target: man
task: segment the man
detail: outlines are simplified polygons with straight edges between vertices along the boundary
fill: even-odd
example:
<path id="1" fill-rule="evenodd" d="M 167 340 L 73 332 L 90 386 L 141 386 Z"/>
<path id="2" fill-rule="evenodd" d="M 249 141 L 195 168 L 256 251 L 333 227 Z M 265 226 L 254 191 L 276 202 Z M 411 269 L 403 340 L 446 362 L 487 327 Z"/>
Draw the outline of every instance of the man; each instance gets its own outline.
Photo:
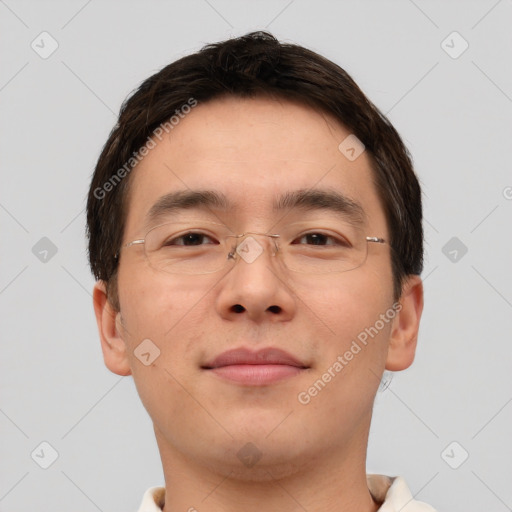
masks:
<path id="1" fill-rule="evenodd" d="M 407 151 L 395 130 L 340 67 L 303 47 L 280 43 L 268 33 L 259 32 L 206 47 L 168 66 L 144 82 L 123 105 L 118 122 L 103 149 L 92 180 L 87 211 L 90 265 L 95 276 L 94 305 L 106 367 L 118 375 L 133 375 L 139 395 L 152 420 L 163 466 L 166 487 L 154 487 L 146 491 L 139 512 L 300 510 L 357 512 L 432 511 L 431 507 L 414 500 L 402 478 L 366 474 L 365 462 L 373 402 L 384 370 L 399 371 L 409 367 L 414 357 L 424 298 L 421 279 L 423 248 L 421 191 Z"/>

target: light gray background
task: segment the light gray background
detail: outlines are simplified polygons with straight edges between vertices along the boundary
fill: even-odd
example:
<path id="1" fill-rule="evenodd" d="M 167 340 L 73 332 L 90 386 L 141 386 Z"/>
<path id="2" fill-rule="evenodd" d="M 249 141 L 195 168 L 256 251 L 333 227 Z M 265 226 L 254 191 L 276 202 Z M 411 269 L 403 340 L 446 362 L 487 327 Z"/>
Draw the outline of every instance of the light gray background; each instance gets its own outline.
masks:
<path id="1" fill-rule="evenodd" d="M 411 150 L 425 193 L 426 265 L 424 270 L 426 302 L 416 361 L 409 370 L 394 375 L 389 387 L 378 394 L 369 446 L 368 471 L 404 475 L 416 497 L 446 511 L 512 511 L 511 379 L 512 285 L 511 259 L 512 179 L 511 166 L 512 114 L 512 1 L 344 1 L 266 0 L 237 2 L 233 0 L 152 1 L 30 1 L 0 0 L 1 68 L 0 72 L 1 238 L 0 295 L 2 347 L 0 373 L 1 399 L 0 508 L 1 512 L 69 510 L 122 512 L 136 509 L 146 488 L 164 483 L 150 420 L 137 395 L 132 378 L 113 375 L 104 366 L 90 298 L 93 281 L 87 266 L 84 235 L 86 195 L 93 167 L 124 97 L 144 79 L 168 63 L 209 43 L 265 27 L 279 38 L 302 44 L 332 59 L 348 71 L 383 112 L 387 113 Z M 440 44 L 455 30 L 470 44 L 468 50 L 453 59 Z M 43 262 L 31 250 L 42 237 L 50 238 L 58 252 Z M 31 48 L 32 41 L 48 50 L 51 42 L 38 36 L 45 30 L 58 42 L 58 49 L 45 60 Z M 463 49 L 463 41 L 452 35 L 443 45 L 453 54 Z M 39 466 L 51 460 L 52 450 L 41 442 L 46 441 L 58 452 L 58 459 L 46 470 Z M 460 247 L 446 245 L 455 236 Z M 460 243 L 468 248 L 463 257 Z"/>

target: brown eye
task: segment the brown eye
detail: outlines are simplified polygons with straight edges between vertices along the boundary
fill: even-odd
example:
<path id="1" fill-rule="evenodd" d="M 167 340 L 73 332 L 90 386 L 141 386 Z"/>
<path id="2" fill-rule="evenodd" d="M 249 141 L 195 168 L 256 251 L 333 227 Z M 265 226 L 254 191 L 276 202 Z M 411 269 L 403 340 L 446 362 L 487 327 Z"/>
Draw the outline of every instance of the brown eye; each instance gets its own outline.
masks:
<path id="1" fill-rule="evenodd" d="M 208 236 L 204 234 L 191 232 L 180 236 L 173 239 L 168 240 L 162 245 L 167 246 L 177 245 L 184 246 L 192 246 L 205 245 L 200 243 L 206 239 L 213 240 Z"/>
<path id="2" fill-rule="evenodd" d="M 338 245 L 336 246 L 351 246 L 348 242 L 343 239 L 317 232 L 312 232 L 302 235 L 296 239 L 300 241 L 305 240 L 307 245 L 324 246 Z"/>

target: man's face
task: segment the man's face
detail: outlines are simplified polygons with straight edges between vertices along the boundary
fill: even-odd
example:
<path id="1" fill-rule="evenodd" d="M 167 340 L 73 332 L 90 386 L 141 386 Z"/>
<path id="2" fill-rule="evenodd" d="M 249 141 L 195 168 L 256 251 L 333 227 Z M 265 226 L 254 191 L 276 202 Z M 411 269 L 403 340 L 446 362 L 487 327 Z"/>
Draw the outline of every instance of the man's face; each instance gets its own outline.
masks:
<path id="1" fill-rule="evenodd" d="M 227 473 L 233 471 L 250 478 L 262 478 L 270 466 L 274 474 L 306 466 L 328 453 L 348 454 L 354 442 L 365 445 L 373 401 L 386 360 L 388 341 L 393 325 L 389 311 L 393 304 L 390 250 L 388 244 L 368 243 L 368 256 L 364 264 L 347 272 L 312 274 L 289 271 L 272 255 L 270 238 L 254 236 L 264 250 L 252 263 L 240 258 L 214 273 L 194 275 L 160 272 L 148 264 L 142 243 L 121 250 L 118 283 L 120 307 L 117 326 L 125 345 L 127 362 L 142 400 L 153 421 L 160 449 L 175 457 L 181 456 Z M 283 195 L 299 190 L 336 192 L 359 204 L 364 212 L 362 230 L 366 236 L 389 238 L 382 206 L 373 182 L 369 156 L 364 152 L 352 162 L 337 147 L 350 133 L 334 120 L 307 107 L 284 101 L 228 98 L 198 105 L 146 156 L 133 172 L 123 244 L 144 237 L 152 226 L 179 218 L 203 219 L 225 225 L 236 234 L 250 232 L 279 233 L 279 228 L 301 220 L 311 230 L 333 231 L 342 214 L 327 208 L 296 208 L 273 211 L 273 203 Z M 280 349 L 293 356 L 301 368 L 282 365 L 279 371 L 244 370 L 213 371 L 209 363 L 228 350 L 245 349 L 251 353 L 270 348 Z M 148 224 L 147 213 L 161 197 L 174 191 L 213 190 L 233 204 L 227 210 L 212 205 L 171 212 Z M 147 359 L 161 351 L 150 366 L 142 363 L 137 349 L 143 340 L 150 340 Z M 364 345 L 357 336 L 373 326 L 372 334 Z M 253 468 L 247 461 L 262 456 Z M 388 321 L 378 321 L 384 313 Z"/>

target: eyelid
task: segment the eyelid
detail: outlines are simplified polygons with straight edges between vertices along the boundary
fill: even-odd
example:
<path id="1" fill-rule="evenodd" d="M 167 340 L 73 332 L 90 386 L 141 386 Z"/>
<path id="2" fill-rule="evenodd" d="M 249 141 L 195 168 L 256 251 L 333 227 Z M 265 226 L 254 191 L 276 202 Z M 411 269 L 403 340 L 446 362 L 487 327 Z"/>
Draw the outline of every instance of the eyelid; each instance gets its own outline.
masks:
<path id="1" fill-rule="evenodd" d="M 195 235 L 199 235 L 212 240 L 216 241 L 217 235 L 208 234 L 204 229 L 198 228 L 185 229 L 182 233 L 174 234 L 164 241 L 163 245 L 170 245 L 169 242 L 178 240 L 183 238 L 190 234 Z M 183 244 L 172 244 L 175 245 L 185 245 Z M 204 243 L 199 245 L 205 245 Z"/>
<path id="2" fill-rule="evenodd" d="M 323 220 L 317 221 L 300 221 L 286 225 L 282 230 L 283 235 L 300 236 L 311 233 L 320 233 L 327 236 L 340 237 L 347 237 L 351 234 L 361 233 L 364 231 L 359 227 L 350 223 L 338 224 Z"/>
<path id="3" fill-rule="evenodd" d="M 207 234 L 203 232 L 188 232 L 174 238 L 175 239 L 181 239 L 189 235 L 198 235 L 204 238 L 205 239 L 213 240 L 214 241 L 218 241 L 211 235 Z"/>
<path id="4" fill-rule="evenodd" d="M 327 244 L 322 247 L 338 245 L 353 246 L 349 239 L 345 236 L 340 234 L 327 233 L 323 230 L 317 229 L 312 229 L 304 232 L 294 237 L 291 241 L 299 240 L 306 236 L 316 234 L 321 235 L 325 237 L 334 241 L 334 244 Z M 313 243 L 308 245 L 314 245 Z"/>
<path id="5" fill-rule="evenodd" d="M 301 237 L 311 234 L 320 234 L 324 236 L 346 242 L 350 244 L 350 234 L 361 230 L 356 227 L 349 224 L 346 232 L 341 231 L 335 226 L 329 226 L 330 223 L 323 220 L 313 224 L 314 221 L 299 221 L 279 227 L 275 226 L 267 234 L 278 234 L 281 240 L 291 242 Z M 201 220 L 198 221 L 168 222 L 155 226 L 148 231 L 148 234 L 167 225 L 173 226 L 177 229 L 172 235 L 172 240 L 180 238 L 189 234 L 196 234 L 219 240 L 236 236 L 229 227 L 224 224 Z M 247 230 L 243 233 L 248 237 L 252 232 Z"/>
<path id="6" fill-rule="evenodd" d="M 178 221 L 169 221 L 152 226 L 146 232 L 146 236 L 150 233 L 161 228 L 168 226 L 172 226 L 177 233 L 181 232 L 185 233 L 191 231 L 204 231 L 210 229 L 212 233 L 216 232 L 220 229 L 223 231 L 230 232 L 229 228 L 224 224 L 208 221 L 196 220 L 192 220 Z"/>

